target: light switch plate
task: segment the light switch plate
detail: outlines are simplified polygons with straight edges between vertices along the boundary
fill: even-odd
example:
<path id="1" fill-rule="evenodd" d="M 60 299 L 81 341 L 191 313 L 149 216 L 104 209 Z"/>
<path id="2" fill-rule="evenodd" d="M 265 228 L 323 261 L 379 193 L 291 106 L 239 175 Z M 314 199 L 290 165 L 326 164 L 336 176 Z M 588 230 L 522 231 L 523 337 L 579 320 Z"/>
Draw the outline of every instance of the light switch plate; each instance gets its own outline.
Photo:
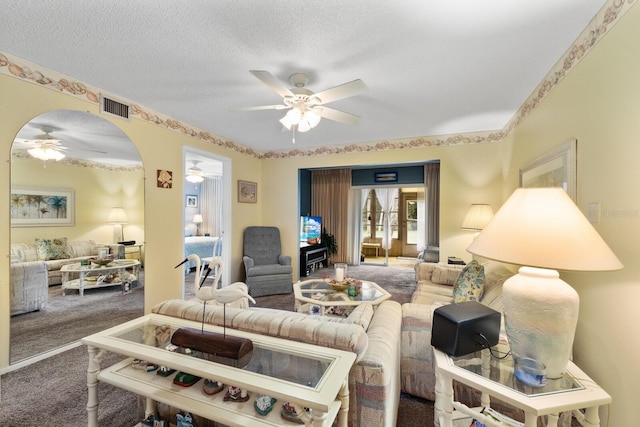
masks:
<path id="1" fill-rule="evenodd" d="M 600 207 L 599 203 L 588 203 L 588 208 L 587 217 L 590 222 L 594 224 L 595 224 L 599 223 L 600 215 Z"/>

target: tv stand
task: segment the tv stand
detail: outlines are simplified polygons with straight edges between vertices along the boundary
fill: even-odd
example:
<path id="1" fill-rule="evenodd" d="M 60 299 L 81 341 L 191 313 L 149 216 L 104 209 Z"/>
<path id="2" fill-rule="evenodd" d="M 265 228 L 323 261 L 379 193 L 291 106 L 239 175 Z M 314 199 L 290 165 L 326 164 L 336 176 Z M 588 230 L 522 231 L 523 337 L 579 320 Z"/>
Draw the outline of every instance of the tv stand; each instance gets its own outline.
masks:
<path id="1" fill-rule="evenodd" d="M 300 248 L 300 277 L 306 277 L 313 271 L 321 266 L 327 268 L 329 263 L 327 246 L 309 246 Z"/>

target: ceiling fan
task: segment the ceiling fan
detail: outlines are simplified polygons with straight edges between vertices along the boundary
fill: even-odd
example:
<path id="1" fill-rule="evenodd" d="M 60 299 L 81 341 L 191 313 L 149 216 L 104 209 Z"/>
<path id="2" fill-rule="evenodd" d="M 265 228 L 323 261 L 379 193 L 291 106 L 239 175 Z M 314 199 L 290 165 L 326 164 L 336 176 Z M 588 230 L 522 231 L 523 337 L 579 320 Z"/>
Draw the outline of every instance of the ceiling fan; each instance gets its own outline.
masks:
<path id="1" fill-rule="evenodd" d="M 280 110 L 289 110 L 279 121 L 289 130 L 305 132 L 316 126 L 322 118 L 349 125 L 356 125 L 360 118 L 353 114 L 326 107 L 325 104 L 364 93 L 368 90 L 363 81 L 359 79 L 316 93 L 311 91 L 305 87 L 308 82 L 308 76 L 303 73 L 295 73 L 289 76 L 289 81 L 294 87 L 290 89 L 285 86 L 268 71 L 250 70 L 252 74 L 282 97 L 282 104 L 269 105 L 241 108 L 237 111 Z"/>
<path id="2" fill-rule="evenodd" d="M 27 148 L 27 152 L 33 157 L 44 161 L 51 160 L 58 161 L 67 156 L 63 152 L 69 148 L 61 144 L 61 140 L 50 134 L 57 130 L 51 126 L 43 125 L 39 129 L 44 133 L 35 136 L 29 139 L 21 138 L 16 138 L 15 142 L 21 143 L 32 148 Z M 105 151 L 94 150 L 85 148 L 74 148 L 78 150 L 88 151 L 106 154 Z"/>
<path id="3" fill-rule="evenodd" d="M 193 167 L 188 169 L 185 179 L 189 182 L 197 184 L 203 182 L 205 177 L 204 173 L 198 166 L 199 160 L 192 160 Z"/>

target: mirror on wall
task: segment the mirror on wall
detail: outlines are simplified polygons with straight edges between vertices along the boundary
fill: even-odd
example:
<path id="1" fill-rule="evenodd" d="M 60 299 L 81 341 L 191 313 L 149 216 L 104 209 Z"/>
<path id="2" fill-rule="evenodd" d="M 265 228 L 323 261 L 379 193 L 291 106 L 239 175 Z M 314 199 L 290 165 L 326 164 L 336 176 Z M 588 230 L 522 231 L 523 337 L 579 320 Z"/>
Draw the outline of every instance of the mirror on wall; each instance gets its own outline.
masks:
<path id="1" fill-rule="evenodd" d="M 205 266 L 214 258 L 221 259 L 223 263 L 222 276 L 222 284 L 229 283 L 228 255 L 225 249 L 224 232 L 226 226 L 224 213 L 225 209 L 224 160 L 205 152 L 190 149 L 185 151 L 184 158 L 185 181 L 184 186 L 184 245 L 185 255 L 194 254 L 201 258 L 202 262 Z M 193 297 L 194 289 L 192 276 L 185 276 L 186 281 L 183 285 L 183 298 Z M 194 275 L 195 262 L 190 261 L 185 269 L 185 273 Z"/>
<path id="2" fill-rule="evenodd" d="M 70 110 L 55 110 L 35 117 L 20 130 L 13 141 L 11 156 L 11 200 L 9 205 L 11 221 L 11 291 L 10 360 L 11 364 L 77 343 L 82 337 L 142 315 L 144 311 L 144 174 L 142 160 L 135 146 L 122 130 L 106 119 L 86 112 Z M 127 263 L 112 263 L 102 270 L 93 270 L 98 264 L 87 259 L 105 257 L 126 257 Z M 125 241 L 131 244 L 125 246 L 116 242 Z M 93 271 L 82 273 L 84 267 Z M 66 265 L 75 266 L 65 271 Z"/>

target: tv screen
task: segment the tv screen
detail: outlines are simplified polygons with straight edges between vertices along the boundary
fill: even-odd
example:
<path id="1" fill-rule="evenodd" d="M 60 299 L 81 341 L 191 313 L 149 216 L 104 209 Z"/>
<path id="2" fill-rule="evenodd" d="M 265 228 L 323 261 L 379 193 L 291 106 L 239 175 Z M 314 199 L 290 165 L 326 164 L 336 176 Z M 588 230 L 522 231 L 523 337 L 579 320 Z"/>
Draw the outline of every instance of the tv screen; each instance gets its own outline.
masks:
<path id="1" fill-rule="evenodd" d="M 304 246 L 320 244 L 321 240 L 322 222 L 321 217 L 315 216 L 302 216 L 300 224 L 300 245 Z"/>

